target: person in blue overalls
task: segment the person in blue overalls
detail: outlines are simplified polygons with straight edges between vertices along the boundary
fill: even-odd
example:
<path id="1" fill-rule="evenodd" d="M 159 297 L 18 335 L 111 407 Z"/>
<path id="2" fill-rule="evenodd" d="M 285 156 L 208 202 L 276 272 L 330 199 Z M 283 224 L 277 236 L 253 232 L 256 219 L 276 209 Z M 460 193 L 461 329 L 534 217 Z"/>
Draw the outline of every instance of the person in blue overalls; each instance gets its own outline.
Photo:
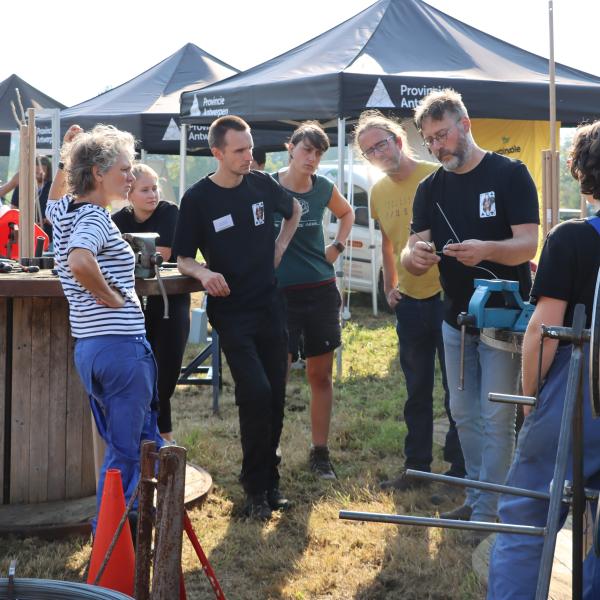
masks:
<path id="1" fill-rule="evenodd" d="M 162 444 L 158 433 L 156 411 L 158 404 L 156 363 L 146 336 L 144 317 L 135 288 L 134 275 L 135 255 L 111 219 L 109 209 L 112 201 L 126 199 L 134 181 L 132 167 L 135 151 L 133 135 L 110 126 L 98 125 L 88 133 L 74 124 L 66 133 L 62 152 L 66 165 L 61 163 L 49 193 L 46 215 L 53 227 L 55 263 L 68 304 L 71 332 L 76 341 L 74 356 L 75 365 L 89 398 L 96 425 L 106 445 L 106 449 L 97 487 L 97 507 L 99 511 L 106 471 L 111 468 L 120 470 L 126 502 L 134 495 L 140 474 L 140 443 L 145 439 L 156 441 L 159 448 Z"/>
<path id="2" fill-rule="evenodd" d="M 546 240 L 531 293 L 531 302 L 535 304 L 535 310 L 526 331 L 523 344 L 523 394 L 532 396 L 536 393 L 541 324 L 571 327 L 575 305 L 581 303 L 585 305 L 588 328 L 591 320 L 597 275 L 600 267 L 600 121 L 577 129 L 570 153 L 570 167 L 573 177 L 579 181 L 581 192 L 597 211 L 596 217 L 566 221 L 553 228 Z M 544 344 L 541 376 L 542 386 L 536 407 L 527 416 L 519 436 L 517 448 L 507 480 L 508 485 L 548 493 L 556 461 L 557 447 L 572 347 L 546 338 Z M 488 587 L 488 600 L 534 598 L 543 544 L 543 537 L 509 534 L 498 534 L 491 554 Z M 600 420 L 592 419 L 587 376 L 583 376 L 584 436 L 584 474 L 586 486 L 597 487 L 600 482 Z M 502 495 L 499 504 L 500 522 L 544 527 L 547 519 L 549 501 L 508 495 Z M 597 558 L 592 550 L 588 555 L 584 568 L 584 598 L 600 598 L 600 570 Z M 567 515 L 568 507 L 562 504 L 561 527 Z"/>

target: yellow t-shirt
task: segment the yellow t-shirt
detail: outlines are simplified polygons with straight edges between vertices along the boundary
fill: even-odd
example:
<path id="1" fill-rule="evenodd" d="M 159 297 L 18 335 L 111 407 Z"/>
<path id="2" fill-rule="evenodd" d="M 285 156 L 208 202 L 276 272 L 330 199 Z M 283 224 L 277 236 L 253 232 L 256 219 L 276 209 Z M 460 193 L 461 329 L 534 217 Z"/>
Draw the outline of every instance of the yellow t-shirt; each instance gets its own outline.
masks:
<path id="1" fill-rule="evenodd" d="M 399 292 L 418 299 L 428 298 L 441 291 L 438 266 L 432 267 L 428 272 L 420 276 L 411 275 L 400 263 L 400 255 L 409 237 L 414 196 L 419 182 L 440 166 L 433 163 L 422 161 L 417 161 L 417 167 L 408 178 L 400 182 L 395 182 L 387 175 L 373 186 L 371 193 L 371 216 L 378 221 L 382 230 L 391 241 L 393 245 L 398 281 Z"/>

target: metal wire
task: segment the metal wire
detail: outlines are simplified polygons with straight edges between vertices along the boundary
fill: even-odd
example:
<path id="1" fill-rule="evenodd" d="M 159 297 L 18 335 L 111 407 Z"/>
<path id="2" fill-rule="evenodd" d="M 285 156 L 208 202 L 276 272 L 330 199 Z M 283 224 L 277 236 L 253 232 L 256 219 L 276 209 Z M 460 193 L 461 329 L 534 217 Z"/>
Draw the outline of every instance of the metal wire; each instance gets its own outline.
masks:
<path id="1" fill-rule="evenodd" d="M 13 597 L 21 600 L 132 600 L 131 596 L 110 589 L 80 583 L 59 581 L 43 579 L 21 578 L 14 578 L 14 593 Z M 8 578 L 0 578 L 0 600 L 7 599 Z"/>

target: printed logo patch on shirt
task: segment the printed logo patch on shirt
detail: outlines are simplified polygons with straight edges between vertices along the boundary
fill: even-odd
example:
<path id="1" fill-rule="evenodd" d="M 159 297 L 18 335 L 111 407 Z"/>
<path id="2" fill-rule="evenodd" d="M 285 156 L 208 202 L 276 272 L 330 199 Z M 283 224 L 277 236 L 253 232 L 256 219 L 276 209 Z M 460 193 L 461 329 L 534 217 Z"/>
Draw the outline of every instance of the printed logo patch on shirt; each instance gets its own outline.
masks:
<path id="1" fill-rule="evenodd" d="M 217 219 L 213 220 L 213 225 L 216 233 L 225 230 L 234 226 L 231 214 L 229 214 L 224 216 Z"/>
<path id="2" fill-rule="evenodd" d="M 260 201 L 252 205 L 252 211 L 253 213 L 255 226 L 263 225 L 265 222 L 264 206 L 264 202 Z"/>
<path id="3" fill-rule="evenodd" d="M 303 216 L 309 213 L 310 209 L 310 206 L 307 200 L 301 198 L 299 199 L 296 198 L 298 201 L 301 207 L 301 216 Z"/>
<path id="4" fill-rule="evenodd" d="M 495 191 L 488 191 L 490 192 L 481 193 L 479 197 L 479 206 L 480 218 L 485 218 L 492 217 L 496 216 Z"/>

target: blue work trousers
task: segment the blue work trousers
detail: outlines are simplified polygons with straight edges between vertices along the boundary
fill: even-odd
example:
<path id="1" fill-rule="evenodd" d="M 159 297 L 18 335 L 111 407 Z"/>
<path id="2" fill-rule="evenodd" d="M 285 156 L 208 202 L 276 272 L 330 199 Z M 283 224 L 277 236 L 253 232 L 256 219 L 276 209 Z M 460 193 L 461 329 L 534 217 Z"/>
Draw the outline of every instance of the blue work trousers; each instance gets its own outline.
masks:
<path id="1" fill-rule="evenodd" d="M 78 339 L 75 348 L 75 365 L 89 397 L 92 411 L 99 434 L 107 445 L 97 488 L 97 511 L 99 511 L 105 476 L 107 469 L 120 469 L 126 503 L 134 492 L 140 476 L 140 445 L 143 440 L 154 440 L 160 448 L 162 443 L 157 427 L 157 369 L 150 345 L 144 336 L 120 335 L 108 335 Z"/>
<path id="2" fill-rule="evenodd" d="M 538 405 L 525 420 L 520 432 L 513 462 L 508 475 L 507 485 L 548 493 L 554 472 L 571 352 L 571 346 L 561 346 L 558 350 L 540 394 Z M 510 534 L 498 534 L 491 554 L 487 600 L 528 600 L 534 598 L 536 588 L 544 537 Z M 583 383 L 584 387 L 583 412 L 584 418 L 584 478 L 588 487 L 597 488 L 600 481 L 600 419 L 592 419 L 588 390 L 588 357 L 584 361 Z M 501 495 L 499 505 L 500 522 L 545 527 L 547 520 L 549 501 L 508 495 Z M 584 563 L 584 598 L 600 598 L 600 564 L 592 549 Z M 570 451 L 566 478 L 572 480 L 572 455 Z M 562 528 L 569 508 L 563 504 L 560 524 Z"/>

